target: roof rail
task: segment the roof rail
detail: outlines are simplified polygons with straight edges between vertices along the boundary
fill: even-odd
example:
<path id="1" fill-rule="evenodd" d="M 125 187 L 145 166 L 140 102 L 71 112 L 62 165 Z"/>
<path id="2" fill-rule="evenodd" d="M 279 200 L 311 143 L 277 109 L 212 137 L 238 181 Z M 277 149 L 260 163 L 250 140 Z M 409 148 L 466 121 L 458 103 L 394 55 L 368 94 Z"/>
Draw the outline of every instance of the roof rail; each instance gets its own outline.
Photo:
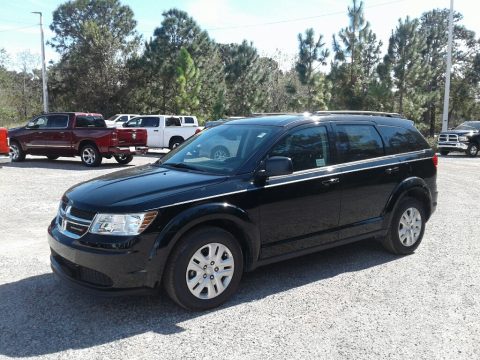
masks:
<path id="1" fill-rule="evenodd" d="M 312 114 L 319 115 L 333 115 L 337 114 L 352 115 L 359 115 L 376 116 L 380 116 L 396 118 L 404 118 L 404 116 L 398 113 L 382 112 L 373 111 L 351 110 L 341 110 L 331 111 L 325 110 L 327 111 L 317 111 Z"/>

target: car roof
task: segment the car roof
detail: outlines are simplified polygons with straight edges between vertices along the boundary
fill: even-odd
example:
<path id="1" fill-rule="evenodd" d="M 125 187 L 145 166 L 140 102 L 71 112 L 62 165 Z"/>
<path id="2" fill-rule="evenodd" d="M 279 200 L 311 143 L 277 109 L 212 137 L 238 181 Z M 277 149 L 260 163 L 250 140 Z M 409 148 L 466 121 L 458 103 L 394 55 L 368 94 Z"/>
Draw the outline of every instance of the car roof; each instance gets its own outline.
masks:
<path id="1" fill-rule="evenodd" d="M 394 126 L 409 127 L 413 125 L 413 121 L 398 117 L 392 117 L 381 115 L 346 114 L 331 113 L 327 114 L 312 115 L 310 114 L 281 115 L 246 118 L 235 120 L 231 120 L 226 123 L 229 125 L 263 125 L 283 127 L 291 127 L 305 123 L 333 121 L 350 122 L 367 122 L 382 125 L 389 125 Z"/>

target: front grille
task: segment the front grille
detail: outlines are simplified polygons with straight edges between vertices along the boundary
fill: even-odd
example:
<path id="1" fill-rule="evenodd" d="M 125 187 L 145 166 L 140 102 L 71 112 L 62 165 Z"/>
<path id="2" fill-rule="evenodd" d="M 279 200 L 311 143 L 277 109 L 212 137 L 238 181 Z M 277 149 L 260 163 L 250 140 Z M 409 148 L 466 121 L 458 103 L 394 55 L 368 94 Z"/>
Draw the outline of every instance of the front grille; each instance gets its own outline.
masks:
<path id="1" fill-rule="evenodd" d="M 70 205 L 63 200 L 60 205 L 59 210 L 57 217 L 57 224 L 60 232 L 63 234 L 72 238 L 78 239 L 87 233 L 93 219 L 95 217 L 95 213 L 87 211 L 82 210 L 74 207 Z"/>
<path id="2" fill-rule="evenodd" d="M 439 142 L 458 142 L 458 135 L 454 134 L 443 134 L 439 135 Z"/>
<path id="3" fill-rule="evenodd" d="M 76 208 L 72 207 L 70 211 L 70 214 L 73 216 L 84 219 L 89 220 L 93 220 L 95 213 L 93 212 L 86 211 Z"/>
<path id="4" fill-rule="evenodd" d="M 74 263 L 68 260 L 61 256 L 57 253 L 51 249 L 52 256 L 61 267 L 64 273 L 68 276 L 76 280 L 87 283 L 92 285 L 104 287 L 111 287 L 113 283 L 112 279 L 106 275 L 100 272 Z"/>

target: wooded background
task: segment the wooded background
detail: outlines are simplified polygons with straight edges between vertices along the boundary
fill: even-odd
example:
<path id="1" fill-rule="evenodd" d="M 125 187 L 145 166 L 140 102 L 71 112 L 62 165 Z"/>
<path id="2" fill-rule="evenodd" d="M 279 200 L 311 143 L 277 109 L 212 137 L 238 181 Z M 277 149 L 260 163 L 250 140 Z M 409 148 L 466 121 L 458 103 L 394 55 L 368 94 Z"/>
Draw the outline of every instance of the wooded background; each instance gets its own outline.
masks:
<path id="1" fill-rule="evenodd" d="M 59 53 L 60 61 L 47 65 L 50 111 L 85 111 L 102 113 L 107 117 L 115 113 L 164 114 L 193 114 L 203 121 L 230 116 L 245 116 L 255 112 L 296 112 L 345 109 L 398 112 L 415 121 L 416 126 L 426 135 L 432 136 L 440 130 L 445 75 L 449 9 L 433 9 L 414 19 L 408 17 L 393 25 L 387 53 L 381 54 L 382 45 L 364 15 L 363 2 L 352 0 L 344 26 L 330 40 L 310 28 L 298 36 L 298 55 L 288 70 L 280 67 L 282 53 L 263 58 L 247 39 L 240 44 L 218 44 L 186 12 L 173 9 L 164 12 L 162 21 L 148 41 L 143 41 L 136 29 L 137 25 L 132 9 L 117 0 L 74 0 L 63 3 L 55 10 L 50 28 L 56 35 L 47 43 Z M 29 117 L 42 112 L 41 75 L 39 58 L 26 51 L 13 58 L 0 48 L 0 126 L 25 123 Z M 462 14 L 454 13 L 454 23 L 449 124 L 479 118 L 480 43 L 475 34 L 461 24 Z M 8 70 L 13 62 L 20 71 Z"/>

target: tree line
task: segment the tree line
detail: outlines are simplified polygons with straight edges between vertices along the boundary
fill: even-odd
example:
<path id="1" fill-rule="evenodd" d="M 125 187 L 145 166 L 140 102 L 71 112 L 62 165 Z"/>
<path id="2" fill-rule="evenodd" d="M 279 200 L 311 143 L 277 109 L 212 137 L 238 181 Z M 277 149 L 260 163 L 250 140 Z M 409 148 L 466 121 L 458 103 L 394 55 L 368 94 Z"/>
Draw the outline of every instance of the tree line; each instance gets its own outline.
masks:
<path id="1" fill-rule="evenodd" d="M 79 111 L 100 112 L 107 116 L 117 113 L 135 113 L 192 114 L 204 120 L 266 112 L 297 112 L 341 109 L 398 112 L 415 121 L 417 127 L 427 135 L 433 135 L 440 128 L 445 76 L 449 9 L 433 9 L 414 19 L 408 17 L 398 20 L 391 33 L 386 54 L 381 53 L 382 45 L 365 17 L 363 1 L 353 0 L 349 7 L 345 24 L 330 40 L 310 28 L 298 35 L 298 54 L 289 69 L 281 69 L 277 55 L 270 57 L 261 56 L 252 43 L 246 40 L 239 44 L 218 44 L 184 11 L 171 9 L 163 13 L 163 19 L 149 40 L 143 41 L 136 29 L 137 24 L 132 9 L 116 0 L 71 0 L 60 5 L 54 12 L 50 28 L 55 36 L 48 42 L 60 55 L 59 61 L 48 65 L 50 107 L 51 111 Z M 449 115 L 449 123 L 457 123 L 464 119 L 477 119 L 480 113 L 479 97 L 480 65 L 479 41 L 474 32 L 461 25 L 462 15 L 456 11 L 454 18 L 451 87 Z M 7 70 L 8 54 L 0 49 L 0 125 L 22 122 L 28 117 L 41 112 L 41 76 L 38 66 L 29 68 L 31 61 L 25 53 L 20 71 Z"/>

